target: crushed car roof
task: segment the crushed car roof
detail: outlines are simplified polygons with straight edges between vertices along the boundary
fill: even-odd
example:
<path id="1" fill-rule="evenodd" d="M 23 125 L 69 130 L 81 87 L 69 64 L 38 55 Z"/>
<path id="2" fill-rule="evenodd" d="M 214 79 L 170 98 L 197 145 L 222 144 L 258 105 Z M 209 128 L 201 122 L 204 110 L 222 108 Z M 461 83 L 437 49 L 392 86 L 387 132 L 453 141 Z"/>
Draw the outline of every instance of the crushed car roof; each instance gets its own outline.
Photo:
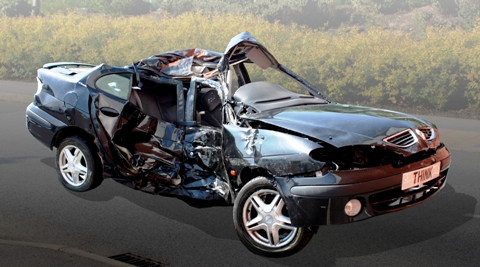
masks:
<path id="1" fill-rule="evenodd" d="M 168 76 L 180 77 L 197 76 L 209 76 L 213 75 L 213 71 L 208 68 L 209 67 L 215 69 L 222 55 L 222 53 L 212 51 L 199 48 L 189 48 L 191 49 L 179 50 L 175 50 L 162 53 L 143 59 L 136 63 L 139 67 L 146 67 L 154 70 Z"/>
<path id="2" fill-rule="evenodd" d="M 255 63 L 263 68 L 274 67 L 278 66 L 277 60 L 270 54 L 266 48 L 253 38 L 249 32 L 242 32 L 231 39 L 224 53 L 217 52 L 200 48 L 192 48 L 180 50 L 174 50 L 154 55 L 134 63 L 134 65 L 144 69 L 153 70 L 155 73 L 172 77 L 188 77 L 195 76 L 207 78 L 214 76 L 219 70 L 224 71 L 230 65 L 242 62 Z"/>

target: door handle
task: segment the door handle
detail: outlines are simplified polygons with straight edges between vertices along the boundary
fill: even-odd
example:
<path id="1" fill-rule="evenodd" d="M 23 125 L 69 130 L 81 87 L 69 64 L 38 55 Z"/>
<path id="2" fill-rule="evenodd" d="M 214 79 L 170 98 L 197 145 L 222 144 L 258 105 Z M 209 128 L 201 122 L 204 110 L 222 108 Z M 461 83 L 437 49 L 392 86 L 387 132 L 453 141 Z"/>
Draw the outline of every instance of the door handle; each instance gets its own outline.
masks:
<path id="1" fill-rule="evenodd" d="M 103 107 L 99 109 L 101 110 L 100 111 L 105 115 L 109 117 L 115 117 L 119 116 L 119 112 L 116 110 L 112 108 L 108 107 Z"/>

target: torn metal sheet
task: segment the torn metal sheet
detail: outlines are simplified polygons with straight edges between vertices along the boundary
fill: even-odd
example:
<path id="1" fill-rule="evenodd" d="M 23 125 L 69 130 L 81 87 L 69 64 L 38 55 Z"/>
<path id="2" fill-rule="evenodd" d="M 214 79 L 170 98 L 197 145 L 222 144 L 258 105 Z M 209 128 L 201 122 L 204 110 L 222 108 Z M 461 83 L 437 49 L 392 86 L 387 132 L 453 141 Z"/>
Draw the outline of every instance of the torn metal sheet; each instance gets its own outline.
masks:
<path id="1" fill-rule="evenodd" d="M 229 125 L 225 125 L 225 134 L 231 143 L 234 140 L 235 144 L 230 144 L 225 147 L 225 154 L 232 168 L 245 167 L 245 166 L 268 169 L 274 176 L 288 176 L 313 172 L 322 168 L 325 163 L 315 160 L 308 155 L 311 151 L 322 147 L 316 143 L 303 138 L 273 131 L 240 127 Z M 289 164 L 284 163 L 289 162 Z"/>
<path id="2" fill-rule="evenodd" d="M 214 73 L 216 66 L 223 54 L 199 48 L 190 48 L 192 49 L 176 50 L 154 55 L 148 58 L 141 60 L 134 64 L 140 67 L 146 67 L 157 71 L 165 75 L 176 77 L 188 77 L 192 76 L 203 77 L 210 77 Z"/>

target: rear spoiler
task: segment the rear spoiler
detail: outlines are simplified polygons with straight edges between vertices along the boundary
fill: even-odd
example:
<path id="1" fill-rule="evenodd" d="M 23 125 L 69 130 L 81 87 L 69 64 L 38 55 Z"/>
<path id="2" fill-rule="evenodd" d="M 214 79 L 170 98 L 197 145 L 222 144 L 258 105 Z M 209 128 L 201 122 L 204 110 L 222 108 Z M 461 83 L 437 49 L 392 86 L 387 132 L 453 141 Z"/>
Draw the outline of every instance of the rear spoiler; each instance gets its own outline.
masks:
<path id="1" fill-rule="evenodd" d="M 46 69 L 50 69 L 60 67 L 74 67 L 78 68 L 83 67 L 96 67 L 96 65 L 88 64 L 84 63 L 70 62 L 54 62 L 52 63 L 48 63 L 43 65 L 43 68 Z"/>

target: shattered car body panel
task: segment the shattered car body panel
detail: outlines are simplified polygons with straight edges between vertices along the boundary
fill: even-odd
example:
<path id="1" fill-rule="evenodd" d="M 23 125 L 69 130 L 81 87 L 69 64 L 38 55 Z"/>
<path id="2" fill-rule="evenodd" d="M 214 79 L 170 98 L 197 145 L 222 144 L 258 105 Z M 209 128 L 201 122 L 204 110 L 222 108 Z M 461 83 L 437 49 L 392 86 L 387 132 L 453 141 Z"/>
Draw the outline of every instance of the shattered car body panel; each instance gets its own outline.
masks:
<path id="1" fill-rule="evenodd" d="M 165 53 L 158 54 L 142 60 L 136 63 L 139 67 L 147 67 L 151 69 L 154 69 L 163 74 L 174 77 L 191 77 L 189 76 L 207 77 L 212 76 L 212 70 L 208 70 L 213 68 L 214 70 L 223 54 L 217 52 L 196 48 L 191 49 L 170 51 Z"/>
<path id="2" fill-rule="evenodd" d="M 334 103 L 306 81 L 278 62 L 268 50 L 246 31 L 232 38 L 224 53 L 195 48 L 161 53 L 124 67 L 98 66 L 72 62 L 51 63 L 38 70 L 38 89 L 33 102 L 27 109 L 27 127 L 34 137 L 51 149 L 57 147 L 67 160 L 58 159 L 59 179 L 74 176 L 71 189 L 75 190 L 87 174 L 88 162 L 100 166 L 101 178 L 111 178 L 132 188 L 150 193 L 178 197 L 195 206 L 234 205 L 234 221 L 239 232 L 242 227 L 247 231 L 239 235 L 247 247 L 256 242 L 265 246 L 251 249 L 264 254 L 298 250 L 309 240 L 308 235 L 319 225 L 348 223 L 399 210 L 421 203 L 435 194 L 445 185 L 450 162 L 450 154 L 439 138 L 439 132 L 434 124 L 407 114 L 380 109 Z M 294 80 L 304 91 L 298 92 L 269 81 L 251 81 L 247 64 L 264 69 L 272 69 Z M 78 148 L 89 147 L 80 143 L 92 143 L 94 157 L 76 164 L 81 166 L 74 171 L 68 155 Z M 281 199 L 273 212 L 269 202 Z M 248 229 L 259 222 L 263 224 Z"/>
<path id="3" fill-rule="evenodd" d="M 240 171 L 246 166 L 268 170 L 276 177 L 289 176 L 298 174 L 314 172 L 322 168 L 324 163 L 315 160 L 309 156 L 309 152 L 322 146 L 299 137 L 268 130 L 243 128 L 229 125 L 225 125 L 225 133 L 226 143 L 230 144 L 225 146 L 225 155 L 232 168 Z M 285 162 L 290 162 L 293 164 L 285 164 Z"/>
<path id="4" fill-rule="evenodd" d="M 121 181 L 123 179 L 117 177 L 115 178 L 123 183 L 130 183 L 132 187 L 146 192 L 206 200 L 227 200 L 230 196 L 228 183 L 223 176 L 218 176 L 213 173 L 222 173 L 221 146 L 221 135 L 219 130 L 184 126 L 184 109 L 176 108 L 184 106 L 183 87 L 177 87 L 175 83 L 165 83 L 161 85 L 172 87 L 168 91 L 177 95 L 169 98 L 176 103 L 160 103 L 164 107 L 171 104 L 170 109 L 174 108 L 172 118 L 158 118 L 146 113 L 152 108 L 147 105 L 154 105 L 159 103 L 147 103 L 153 99 L 151 93 L 144 96 L 138 91 L 140 101 L 135 105 L 131 102 L 122 103 L 107 97 L 105 101 L 101 92 L 93 102 L 92 106 L 95 110 L 90 114 L 95 114 L 92 119 L 98 126 L 97 135 L 103 137 L 101 143 L 111 159 L 115 169 L 120 173 L 120 177 L 128 177 L 134 181 Z M 122 110 L 119 117 L 109 114 L 109 109 L 116 110 Z M 156 112 L 158 117 L 167 115 Z M 144 110 L 140 110 L 139 105 L 142 105 Z M 155 99 L 160 102 L 166 99 Z"/>

